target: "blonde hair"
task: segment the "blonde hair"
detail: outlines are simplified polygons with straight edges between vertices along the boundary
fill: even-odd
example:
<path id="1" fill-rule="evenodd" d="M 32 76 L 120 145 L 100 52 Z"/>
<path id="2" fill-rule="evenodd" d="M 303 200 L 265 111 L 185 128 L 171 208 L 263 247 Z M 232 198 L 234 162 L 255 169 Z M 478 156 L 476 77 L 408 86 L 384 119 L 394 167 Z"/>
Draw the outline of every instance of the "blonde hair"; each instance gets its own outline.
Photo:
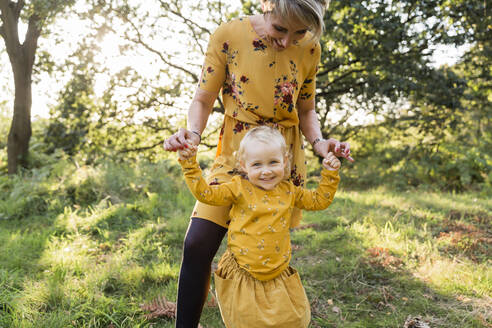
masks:
<path id="1" fill-rule="evenodd" d="M 326 9 L 329 3 L 329 0 L 261 0 L 262 3 L 265 9 L 265 13 L 269 13 L 279 17 L 284 17 L 288 19 L 296 19 L 306 26 L 310 28 L 312 34 L 314 39 L 319 40 L 324 29 L 324 22 L 323 17 Z"/>
<path id="2" fill-rule="evenodd" d="M 256 141 L 261 142 L 268 145 L 274 145 L 279 147 L 284 157 L 285 162 L 284 179 L 288 179 L 290 176 L 290 166 L 291 156 L 289 152 L 284 138 L 278 130 L 268 126 L 264 125 L 253 128 L 247 132 L 241 141 L 239 148 L 235 155 L 236 155 L 236 168 L 242 173 L 240 162 L 244 162 L 244 157 L 245 151 L 251 141 Z"/>

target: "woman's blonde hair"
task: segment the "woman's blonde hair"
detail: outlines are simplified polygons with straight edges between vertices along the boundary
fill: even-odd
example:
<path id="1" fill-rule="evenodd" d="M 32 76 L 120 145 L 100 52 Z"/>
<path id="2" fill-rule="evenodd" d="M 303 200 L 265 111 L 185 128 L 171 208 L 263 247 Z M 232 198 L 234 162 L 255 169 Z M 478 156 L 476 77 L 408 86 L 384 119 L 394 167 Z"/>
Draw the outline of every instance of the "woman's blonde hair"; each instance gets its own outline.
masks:
<path id="1" fill-rule="evenodd" d="M 245 151 L 251 141 L 258 141 L 264 143 L 268 145 L 275 145 L 279 147 L 284 157 L 285 162 L 284 179 L 288 179 L 290 176 L 290 165 L 291 157 L 289 152 L 284 138 L 278 130 L 268 126 L 263 125 L 254 128 L 247 132 L 241 141 L 239 148 L 235 155 L 236 155 L 236 167 L 239 171 L 243 171 L 242 170 L 240 163 L 244 161 L 244 157 Z"/>
<path id="2" fill-rule="evenodd" d="M 284 17 L 288 19 L 296 19 L 306 26 L 309 27 L 314 39 L 319 40 L 324 29 L 324 22 L 323 17 L 326 9 L 329 3 L 329 0 L 261 0 L 265 13 L 270 13 L 279 17 Z"/>

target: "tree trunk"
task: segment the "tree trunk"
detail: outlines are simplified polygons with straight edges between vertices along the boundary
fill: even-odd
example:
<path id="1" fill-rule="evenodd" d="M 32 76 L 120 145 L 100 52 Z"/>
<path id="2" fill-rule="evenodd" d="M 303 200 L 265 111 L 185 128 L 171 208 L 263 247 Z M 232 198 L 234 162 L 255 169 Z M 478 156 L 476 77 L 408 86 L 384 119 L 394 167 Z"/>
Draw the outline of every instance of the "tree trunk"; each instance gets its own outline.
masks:
<path id="1" fill-rule="evenodd" d="M 20 44 L 19 39 L 18 28 L 20 13 L 25 4 L 25 0 L 19 0 L 15 2 L 7 0 L 0 0 L 0 17 L 2 25 L 0 27 L 0 35 L 4 40 L 14 76 L 15 89 L 14 108 L 13 119 L 8 138 L 7 150 L 8 156 L 8 174 L 15 174 L 19 165 L 26 166 L 29 146 L 29 141 L 32 133 L 31 126 L 31 112 L 32 98 L 31 79 L 38 39 L 41 32 L 42 20 L 35 12 L 30 16 L 24 42 Z"/>
<path id="2" fill-rule="evenodd" d="M 8 138 L 8 146 L 7 150 L 8 156 L 8 174 L 15 174 L 19 165 L 26 167 L 27 163 L 28 150 L 29 146 L 29 141 L 32 134 L 31 125 L 31 109 L 32 101 L 31 78 L 32 69 L 25 64 L 23 65 L 24 60 L 20 60 L 19 64 L 12 67 L 14 72 L 15 90 L 14 109 L 13 118 Z"/>

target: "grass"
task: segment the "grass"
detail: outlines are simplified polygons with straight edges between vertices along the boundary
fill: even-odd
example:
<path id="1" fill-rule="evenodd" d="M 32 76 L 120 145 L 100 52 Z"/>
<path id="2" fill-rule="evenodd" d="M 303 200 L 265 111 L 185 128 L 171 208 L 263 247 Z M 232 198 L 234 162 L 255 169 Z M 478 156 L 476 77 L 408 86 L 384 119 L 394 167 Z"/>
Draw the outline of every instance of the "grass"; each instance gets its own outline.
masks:
<path id="1" fill-rule="evenodd" d="M 0 176 L 0 327 L 173 327 L 173 321 L 165 318 L 147 319 L 139 306 L 162 296 L 174 302 L 183 240 L 193 199 L 183 184 L 178 167 L 165 161 L 157 164 L 140 163 L 134 166 L 110 163 L 95 168 L 76 165 L 61 155 L 55 160 L 46 160 L 46 165 L 16 177 Z M 491 231 L 492 203 L 488 198 L 472 193 L 458 195 L 415 190 L 401 193 L 381 188 L 364 191 L 343 191 L 343 185 L 331 207 L 324 211 L 306 213 L 303 225 L 291 234 L 294 252 L 292 265 L 300 271 L 312 308 L 312 327 L 401 327 L 409 316 L 419 316 L 433 327 L 492 327 Z M 206 327 L 223 327 L 217 307 L 205 307 L 201 322 Z"/>

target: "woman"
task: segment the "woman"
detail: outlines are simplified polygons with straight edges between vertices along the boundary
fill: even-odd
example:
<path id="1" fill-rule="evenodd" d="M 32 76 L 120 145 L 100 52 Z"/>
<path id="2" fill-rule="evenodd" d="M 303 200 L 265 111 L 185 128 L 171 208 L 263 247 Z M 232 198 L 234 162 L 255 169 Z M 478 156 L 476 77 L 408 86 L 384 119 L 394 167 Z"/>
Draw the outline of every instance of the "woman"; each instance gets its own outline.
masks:
<path id="1" fill-rule="evenodd" d="M 188 113 L 187 129 L 182 128 L 164 142 L 164 148 L 173 152 L 184 148 L 187 142 L 198 145 L 215 101 L 221 88 L 225 111 L 224 120 L 218 143 L 216 157 L 207 180 L 211 184 L 219 184 L 230 180 L 235 173 L 235 160 L 234 155 L 244 134 L 253 127 L 260 125 L 269 125 L 278 129 L 284 137 L 292 155 L 291 181 L 297 185 L 303 185 L 306 173 L 304 153 L 301 132 L 319 156 L 326 157 L 331 150 L 338 156 L 351 160 L 349 145 L 333 139 L 323 140 L 315 108 L 315 78 L 321 52 L 318 41 L 323 29 L 323 17 L 326 4 L 325 0 L 261 0 L 263 14 L 238 19 L 221 25 L 210 38 L 200 81 Z M 212 260 L 227 230 L 229 208 L 210 206 L 197 202 L 193 211 L 184 243 L 183 257 L 178 286 L 177 318 L 176 327 L 197 327 L 202 309 L 208 292 Z M 298 225 L 301 217 L 301 210 L 295 209 L 292 226 Z"/>

